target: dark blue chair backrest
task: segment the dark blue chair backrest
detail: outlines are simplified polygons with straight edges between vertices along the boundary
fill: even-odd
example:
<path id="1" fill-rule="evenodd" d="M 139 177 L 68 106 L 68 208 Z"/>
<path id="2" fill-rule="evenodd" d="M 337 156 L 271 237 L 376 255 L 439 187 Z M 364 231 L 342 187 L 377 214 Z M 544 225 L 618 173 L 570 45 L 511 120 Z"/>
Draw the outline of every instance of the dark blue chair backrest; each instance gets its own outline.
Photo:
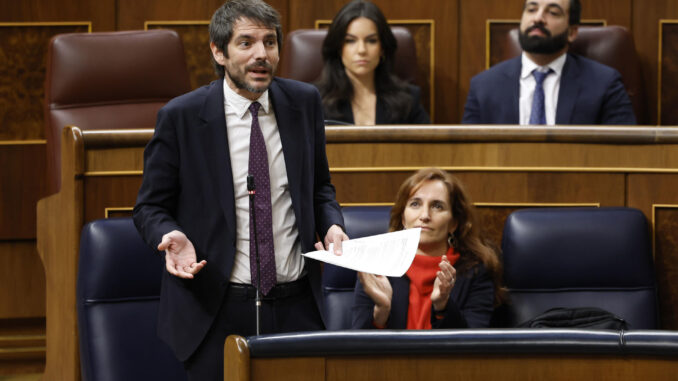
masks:
<path id="1" fill-rule="evenodd" d="M 324 264 L 322 279 L 322 286 L 324 298 L 324 313 L 327 330 L 336 330 L 347 329 L 351 327 L 351 307 L 353 303 L 353 293 L 356 282 L 357 276 L 355 271 L 328 264 Z M 391 206 L 351 206 L 342 208 L 347 236 L 352 239 L 385 233 L 388 231 Z"/>
<path id="2" fill-rule="evenodd" d="M 168 346 L 157 337 L 156 328 L 161 278 L 164 264 L 160 255 L 144 243 L 130 218 L 95 220 L 83 227 L 80 248 L 77 293 L 78 322 L 82 377 L 84 381 L 130 380 L 186 380 L 185 372 L 182 365 L 172 353 Z"/>
<path id="3" fill-rule="evenodd" d="M 652 251 L 646 218 L 641 211 L 629 208 L 607 208 L 555 208 L 519 210 L 511 214 L 505 222 L 502 246 L 504 265 L 504 278 L 510 294 L 508 324 L 513 325 L 529 320 L 553 307 L 597 307 L 611 312 L 627 321 L 632 329 L 658 329 L 658 313 Z"/>

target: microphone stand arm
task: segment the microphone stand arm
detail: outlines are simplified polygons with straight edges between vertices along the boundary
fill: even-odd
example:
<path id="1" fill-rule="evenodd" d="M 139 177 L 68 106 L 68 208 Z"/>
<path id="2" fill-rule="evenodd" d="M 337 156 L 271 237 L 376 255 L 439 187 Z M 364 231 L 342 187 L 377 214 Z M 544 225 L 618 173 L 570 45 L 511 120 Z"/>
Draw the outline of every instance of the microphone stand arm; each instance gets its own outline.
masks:
<path id="1" fill-rule="evenodd" d="M 261 314 L 262 299 L 261 288 L 261 282 L 260 259 L 258 247 L 257 231 L 256 226 L 256 218 L 255 197 L 256 193 L 254 179 L 253 175 L 247 175 L 247 186 L 249 198 L 249 203 L 252 216 L 250 227 L 253 230 L 255 253 L 250 253 L 250 255 L 255 255 L 257 277 L 255 305 L 256 317 L 256 335 L 260 336 Z"/>

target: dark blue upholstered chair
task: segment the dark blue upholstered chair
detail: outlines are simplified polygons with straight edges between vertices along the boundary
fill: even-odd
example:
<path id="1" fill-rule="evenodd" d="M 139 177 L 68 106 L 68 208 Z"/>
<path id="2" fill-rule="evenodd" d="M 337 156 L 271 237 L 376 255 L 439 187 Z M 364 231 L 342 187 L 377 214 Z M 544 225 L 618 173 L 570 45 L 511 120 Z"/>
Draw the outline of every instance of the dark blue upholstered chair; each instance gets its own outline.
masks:
<path id="1" fill-rule="evenodd" d="M 658 317 L 655 280 L 652 253 L 647 222 L 642 212 L 628 208 L 547 208 L 519 210 L 511 214 L 505 222 L 502 245 L 504 264 L 504 278 L 510 294 L 511 302 L 508 308 L 508 325 L 512 326 L 528 320 L 553 307 L 598 307 L 611 312 L 627 321 L 631 329 L 658 329 Z"/>
<path id="2" fill-rule="evenodd" d="M 78 322 L 82 379 L 86 381 L 126 380 L 187 380 L 182 364 L 174 356 L 169 348 L 157 337 L 156 326 L 161 277 L 164 266 L 161 256 L 144 243 L 130 218 L 94 220 L 83 227 L 81 239 L 77 291 Z"/>
<path id="3" fill-rule="evenodd" d="M 324 263 L 322 279 L 322 286 L 324 298 L 325 322 L 328 330 L 350 329 L 351 325 L 351 307 L 353 303 L 353 292 L 356 281 L 356 272 L 351 270 Z M 384 233 L 388 231 L 391 206 L 350 206 L 342 209 L 345 222 L 346 234 L 352 239 Z"/>

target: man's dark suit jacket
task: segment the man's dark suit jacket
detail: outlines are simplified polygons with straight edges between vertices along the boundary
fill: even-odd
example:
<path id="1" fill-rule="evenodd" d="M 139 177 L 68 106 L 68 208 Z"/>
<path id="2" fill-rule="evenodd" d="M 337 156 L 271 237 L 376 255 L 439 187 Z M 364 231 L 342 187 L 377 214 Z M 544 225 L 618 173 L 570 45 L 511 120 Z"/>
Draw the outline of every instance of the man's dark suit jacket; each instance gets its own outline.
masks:
<path id="1" fill-rule="evenodd" d="M 615 69 L 578 55 L 568 54 L 562 73 L 555 121 L 556 125 L 563 124 L 590 125 L 596 124 L 615 125 L 635 124 L 636 122 L 631 102 L 621 80 L 621 76 Z M 521 61 L 521 55 L 498 64 L 472 78 L 466 104 L 462 124 L 519 124 L 519 108 Z"/>
<path id="2" fill-rule="evenodd" d="M 492 278 L 483 265 L 477 265 L 459 275 L 449 297 L 443 319 L 432 319 L 432 328 L 436 329 L 455 328 L 485 328 L 489 327 L 494 309 L 494 284 Z M 407 329 L 410 283 L 408 276 L 402 277 L 388 277 L 392 287 L 392 298 L 390 315 L 385 328 L 392 329 Z M 373 329 L 373 313 L 374 303 L 364 290 L 361 283 L 357 280 L 354 295 L 354 302 L 352 310 L 352 329 Z"/>
<path id="3" fill-rule="evenodd" d="M 159 336 L 170 345 L 179 360 L 184 361 L 193 353 L 203 339 L 218 312 L 229 284 L 236 251 L 236 217 L 234 191 L 226 126 L 222 79 L 172 100 L 159 111 L 154 135 L 144 153 L 144 175 L 134 211 L 134 221 L 146 242 L 154 248 L 160 243 L 163 235 L 173 230 L 183 231 L 195 247 L 198 261 L 205 259 L 208 264 L 191 280 L 180 279 L 163 270 L 158 327 Z M 325 149 L 325 133 L 319 93 L 312 85 L 274 77 L 269 90 L 282 143 L 292 202 L 303 252 L 312 251 L 317 232 L 322 238 L 333 223 L 343 226 L 343 219 L 330 178 Z M 320 312 L 322 308 L 319 263 L 306 259 L 306 269 Z"/>

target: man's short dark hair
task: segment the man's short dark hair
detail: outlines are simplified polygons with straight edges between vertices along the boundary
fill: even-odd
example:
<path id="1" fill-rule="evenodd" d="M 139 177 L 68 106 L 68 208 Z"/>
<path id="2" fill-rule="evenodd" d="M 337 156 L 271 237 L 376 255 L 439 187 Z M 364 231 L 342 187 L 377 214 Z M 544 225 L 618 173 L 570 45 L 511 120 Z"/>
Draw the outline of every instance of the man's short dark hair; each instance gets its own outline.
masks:
<path id="1" fill-rule="evenodd" d="M 581 20 L 581 1 L 579 0 L 570 0 L 569 23 L 569 25 L 579 25 Z"/>
<path id="2" fill-rule="evenodd" d="M 228 53 L 227 46 L 233 35 L 233 29 L 236 22 L 240 19 L 246 19 L 276 30 L 278 49 L 280 51 L 282 44 L 282 31 L 279 13 L 273 7 L 261 0 L 229 0 L 214 12 L 209 27 L 210 42 L 213 43 L 223 52 L 224 56 L 228 58 Z M 216 73 L 222 78 L 225 76 L 225 69 L 212 58 Z"/>

